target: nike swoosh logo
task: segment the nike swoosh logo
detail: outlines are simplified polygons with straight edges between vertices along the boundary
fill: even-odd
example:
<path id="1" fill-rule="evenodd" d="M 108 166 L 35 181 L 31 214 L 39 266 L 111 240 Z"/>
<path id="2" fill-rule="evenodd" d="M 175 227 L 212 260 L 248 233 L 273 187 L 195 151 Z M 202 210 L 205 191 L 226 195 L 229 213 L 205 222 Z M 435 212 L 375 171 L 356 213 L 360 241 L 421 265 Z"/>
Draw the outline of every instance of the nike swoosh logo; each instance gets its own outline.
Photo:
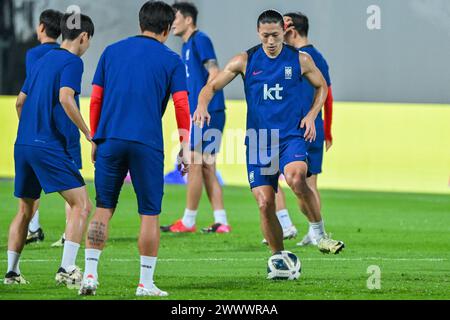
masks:
<path id="1" fill-rule="evenodd" d="M 264 71 L 253 71 L 252 75 L 255 76 L 260 74 Z"/>

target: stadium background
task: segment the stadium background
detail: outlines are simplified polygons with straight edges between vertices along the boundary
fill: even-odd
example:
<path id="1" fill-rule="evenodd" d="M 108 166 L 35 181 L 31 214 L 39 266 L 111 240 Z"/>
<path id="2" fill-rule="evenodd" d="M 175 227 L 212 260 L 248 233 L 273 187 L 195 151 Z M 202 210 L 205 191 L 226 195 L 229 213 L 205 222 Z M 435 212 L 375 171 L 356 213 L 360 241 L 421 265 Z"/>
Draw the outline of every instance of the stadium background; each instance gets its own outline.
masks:
<path id="1" fill-rule="evenodd" d="M 450 3 L 444 0 L 376 1 L 347 0 L 343 1 L 321 0 L 287 1 L 250 0 L 244 1 L 232 0 L 228 1 L 194 0 L 200 11 L 198 26 L 212 37 L 221 67 L 235 54 L 257 43 L 255 24 L 258 13 L 267 8 L 275 8 L 282 12 L 301 10 L 309 15 L 311 27 L 310 39 L 326 56 L 330 65 L 335 101 L 333 126 L 334 146 L 325 156 L 324 173 L 319 180 L 321 188 L 368 190 L 430 192 L 449 193 L 450 158 L 450 64 L 447 60 L 450 49 Z M 10 178 L 14 176 L 13 146 L 18 122 L 14 107 L 15 95 L 19 90 L 24 78 L 24 57 L 26 49 L 36 44 L 33 31 L 41 11 L 47 8 L 55 8 L 63 11 L 75 1 L 47 0 L 0 0 L 1 15 L 0 26 L 0 115 L 2 122 L 0 129 L 0 177 Z M 89 96 L 91 80 L 99 57 L 106 45 L 125 37 L 138 33 L 137 14 L 143 1 L 98 1 L 78 0 L 77 5 L 96 22 L 96 33 L 90 49 L 83 58 L 85 65 L 82 95 Z M 227 185 L 247 185 L 246 172 L 242 157 L 244 149 L 242 138 L 225 134 L 221 156 L 228 160 L 234 158 L 234 164 L 224 163 L 218 166 Z M 245 128 L 242 80 L 236 79 L 225 91 L 227 99 L 227 121 L 225 131 L 233 135 Z M 177 143 L 173 107 L 169 107 L 164 119 L 164 132 L 166 149 L 165 172 L 173 169 L 173 156 Z M 370 14 L 365 11 L 373 3 L 381 8 L 381 30 L 369 30 L 365 24 Z M 90 180 L 93 176 L 93 167 L 90 162 L 87 144 L 83 141 L 84 176 Z M 181 40 L 171 36 L 167 44 L 180 53 Z M 81 109 L 88 120 L 88 98 L 82 98 Z"/>

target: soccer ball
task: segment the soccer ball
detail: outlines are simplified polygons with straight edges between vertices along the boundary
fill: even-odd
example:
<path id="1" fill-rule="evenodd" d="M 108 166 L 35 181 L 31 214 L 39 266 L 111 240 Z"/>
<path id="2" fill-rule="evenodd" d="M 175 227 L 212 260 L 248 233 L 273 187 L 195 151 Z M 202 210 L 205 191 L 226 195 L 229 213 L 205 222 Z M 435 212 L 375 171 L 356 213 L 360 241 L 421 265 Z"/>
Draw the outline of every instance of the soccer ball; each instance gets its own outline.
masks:
<path id="1" fill-rule="evenodd" d="M 268 259 L 268 263 L 267 272 L 268 274 L 267 279 L 276 280 L 295 280 L 299 278 L 301 273 L 301 263 L 299 259 L 296 255 L 289 251 L 278 251 Z"/>

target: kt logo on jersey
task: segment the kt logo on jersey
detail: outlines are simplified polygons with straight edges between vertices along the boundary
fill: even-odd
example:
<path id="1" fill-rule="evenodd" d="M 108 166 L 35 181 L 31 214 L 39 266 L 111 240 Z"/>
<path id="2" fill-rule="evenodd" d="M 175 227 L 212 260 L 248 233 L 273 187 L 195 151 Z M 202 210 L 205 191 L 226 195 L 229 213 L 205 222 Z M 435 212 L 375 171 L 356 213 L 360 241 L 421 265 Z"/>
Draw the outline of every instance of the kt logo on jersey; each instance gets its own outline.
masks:
<path id="1" fill-rule="evenodd" d="M 264 93 L 264 100 L 282 100 L 283 98 L 280 93 L 282 90 L 283 92 L 283 87 L 279 86 L 281 85 L 277 83 L 274 87 L 268 87 L 268 84 L 264 84 L 264 89 L 263 87 Z"/>

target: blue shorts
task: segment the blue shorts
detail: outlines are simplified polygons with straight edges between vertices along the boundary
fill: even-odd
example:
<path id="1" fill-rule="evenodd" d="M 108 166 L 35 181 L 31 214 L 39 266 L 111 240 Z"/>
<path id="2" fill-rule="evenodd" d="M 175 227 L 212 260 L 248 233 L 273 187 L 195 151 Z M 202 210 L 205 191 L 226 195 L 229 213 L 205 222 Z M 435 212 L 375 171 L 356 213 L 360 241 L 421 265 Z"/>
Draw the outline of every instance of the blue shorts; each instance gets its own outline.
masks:
<path id="1" fill-rule="evenodd" d="M 78 146 L 67 148 L 68 152 L 74 161 L 78 168 L 79 169 L 81 170 L 82 169 L 82 165 L 81 148 L 79 144 Z"/>
<path id="2" fill-rule="evenodd" d="M 215 154 L 219 152 L 225 123 L 225 110 L 210 113 L 211 117 L 210 125 L 208 126 L 205 124 L 202 129 L 195 125 L 192 125 L 191 132 L 190 143 L 190 147 L 191 151 L 195 151 L 201 153 Z"/>
<path id="3" fill-rule="evenodd" d="M 19 198 L 24 198 L 39 199 L 42 189 L 46 193 L 59 192 L 84 186 L 85 184 L 76 164 L 67 151 L 23 145 L 15 145 L 14 149 L 15 169 L 15 188 L 14 195 Z"/>
<path id="4" fill-rule="evenodd" d="M 97 207 L 111 209 L 116 208 L 121 188 L 128 171 L 130 171 L 132 183 L 137 197 L 138 211 L 141 215 L 156 215 L 160 214 L 163 194 L 164 180 L 163 168 L 164 162 L 164 156 L 163 152 L 141 143 L 117 139 L 105 139 L 98 142 L 97 152 L 95 166 L 95 175 L 96 203 Z"/>
<path id="5" fill-rule="evenodd" d="M 313 175 L 320 174 L 322 171 L 323 156 L 324 148 L 324 140 L 319 138 L 318 138 L 313 142 L 308 144 L 308 158 L 307 156 L 308 164 L 308 169 L 309 173 Z"/>
<path id="6" fill-rule="evenodd" d="M 307 161 L 307 144 L 303 138 L 292 138 L 284 142 L 280 143 L 279 152 L 272 155 L 271 156 L 272 161 L 268 164 L 254 163 L 250 163 L 249 150 L 247 146 L 247 165 L 248 179 L 251 189 L 261 186 L 267 185 L 272 186 L 276 192 L 278 189 L 278 180 L 280 173 L 284 173 L 285 166 L 292 162 L 301 161 Z"/>

